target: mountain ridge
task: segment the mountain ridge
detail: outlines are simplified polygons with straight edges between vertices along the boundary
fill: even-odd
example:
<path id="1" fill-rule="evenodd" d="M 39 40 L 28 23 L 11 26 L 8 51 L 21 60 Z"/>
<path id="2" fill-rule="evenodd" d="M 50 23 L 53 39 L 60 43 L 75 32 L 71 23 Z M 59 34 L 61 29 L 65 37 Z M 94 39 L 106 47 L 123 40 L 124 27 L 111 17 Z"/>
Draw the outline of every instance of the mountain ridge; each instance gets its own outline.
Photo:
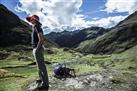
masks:
<path id="1" fill-rule="evenodd" d="M 30 31 L 31 29 L 27 23 L 22 20 L 16 15 L 5 7 L 4 5 L 0 4 L 0 14 L 1 12 L 0 19 L 0 37 L 1 41 L 0 45 L 1 47 L 5 47 L 15 45 L 21 44 L 26 45 L 30 45 L 30 39 L 31 41 L 29 29 Z"/>
<path id="2" fill-rule="evenodd" d="M 100 36 L 91 44 L 87 47 L 86 51 L 81 49 L 83 51 L 87 53 L 100 54 L 104 54 L 119 53 L 124 51 L 137 45 L 137 12 L 134 13 L 130 15 L 125 19 L 119 23 L 119 24 L 112 28 L 112 30 L 107 33 L 103 34 L 105 35 Z"/>
<path id="3" fill-rule="evenodd" d="M 73 48 L 78 46 L 80 42 L 91 39 L 93 39 L 105 33 L 106 32 L 108 32 L 108 30 L 104 28 L 100 27 L 88 27 L 90 28 L 81 29 L 83 30 L 68 31 L 65 30 L 65 31 L 58 33 L 54 32 L 48 33 L 50 34 L 44 35 L 49 39 L 50 39 L 56 43 L 60 46 L 62 47 L 66 47 Z"/>
<path id="4" fill-rule="evenodd" d="M 9 47 L 19 45 L 31 46 L 31 35 L 32 27 L 26 22 L 20 19 L 17 15 L 12 12 L 7 8 L 4 5 L 0 4 L 0 38 L 1 44 L 0 42 L 0 47 Z M 57 47 L 59 46 L 55 43 L 49 40 L 48 41 L 45 37 L 45 47 Z"/>

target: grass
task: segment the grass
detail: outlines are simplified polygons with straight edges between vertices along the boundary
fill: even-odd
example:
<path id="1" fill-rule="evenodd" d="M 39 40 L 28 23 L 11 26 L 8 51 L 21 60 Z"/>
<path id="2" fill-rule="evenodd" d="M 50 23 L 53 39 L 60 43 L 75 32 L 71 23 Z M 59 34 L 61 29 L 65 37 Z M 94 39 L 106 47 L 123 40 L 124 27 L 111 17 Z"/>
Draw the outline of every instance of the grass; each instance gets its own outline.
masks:
<path id="1" fill-rule="evenodd" d="M 0 68 L 4 68 L 4 70 L 8 71 L 7 74 L 9 74 L 13 75 L 12 76 L 5 75 L 6 74 L 6 73 L 3 72 L 3 74 L 6 76 L 5 77 L 1 77 L 0 80 L 0 91 L 21 91 L 22 86 L 25 86 L 30 82 L 38 78 L 38 72 L 37 67 L 36 65 L 32 66 L 26 66 L 31 63 L 33 62 L 30 60 L 18 60 L 18 57 L 23 56 L 28 57 L 32 57 L 31 51 L 27 52 L 23 51 L 23 53 L 19 52 L 14 52 L 12 51 L 9 57 L 3 60 L 0 60 Z M 63 60 L 67 59 L 67 60 L 76 57 L 69 52 L 64 52 L 63 49 L 58 49 L 60 50 L 54 49 L 56 52 L 53 54 L 45 54 L 45 59 L 52 62 L 63 62 Z M 53 71 L 52 71 L 53 69 L 51 65 L 47 65 L 48 72 L 49 76 L 52 76 L 53 75 Z M 20 77 L 16 77 L 16 75 L 24 76 L 25 78 Z M 1 74 L 2 72 L 0 70 L 0 72 Z"/>
<path id="2" fill-rule="evenodd" d="M 86 48 L 90 48 L 89 47 L 93 42 L 95 40 L 87 40 L 85 41 L 80 43 L 76 49 L 77 50 L 83 52 L 84 52 L 88 49 Z"/>
<path id="3" fill-rule="evenodd" d="M 32 62 L 21 62 L 17 60 L 13 60 L 15 59 L 11 60 L 4 60 L 0 62 L 0 68 L 7 67 L 11 67 L 24 66 Z"/>
<path id="4" fill-rule="evenodd" d="M 56 62 L 64 62 L 64 60 L 69 60 L 75 58 L 76 58 L 77 55 L 79 55 L 79 54 L 75 55 L 75 54 L 67 51 L 63 51 L 63 49 L 59 49 L 61 50 L 58 50 L 58 52 L 54 54 L 47 54 L 45 55 L 45 59 L 49 60 L 47 61 Z"/>
<path id="5" fill-rule="evenodd" d="M 0 79 L 0 91 L 21 91 L 21 88 L 20 88 L 22 82 L 21 81 L 23 81 L 23 79 L 19 78 L 12 77 L 12 78 Z M 25 80 L 25 79 L 24 80 Z"/>
<path id="6" fill-rule="evenodd" d="M 80 75 L 84 73 L 84 74 L 97 71 L 100 71 L 101 69 L 98 65 L 92 66 L 85 64 L 76 64 L 78 65 L 73 65 L 72 68 L 74 68 L 76 71 L 77 75 Z"/>
<path id="7" fill-rule="evenodd" d="M 79 61 L 85 61 L 88 63 L 77 64 L 73 64 L 69 65 L 70 67 L 75 69 L 77 75 L 82 74 L 93 72 L 100 71 L 104 69 L 111 69 L 118 70 L 124 73 L 128 73 L 135 74 L 137 73 L 137 47 L 134 47 L 120 54 L 104 55 L 95 55 L 91 54 L 84 56 L 82 54 L 75 52 L 71 50 L 67 51 L 63 51 L 63 49 L 53 49 L 53 53 L 51 54 L 46 53 L 45 56 L 44 56 L 47 61 L 53 62 L 57 62 L 61 63 L 65 61 L 65 60 L 72 61 L 74 61 L 71 59 L 76 59 Z M 4 74 L 10 74 L 14 76 L 6 77 L 1 77 L 0 80 L 0 91 L 21 91 L 22 86 L 25 86 L 30 82 L 38 78 L 38 76 L 37 71 L 38 73 L 37 67 L 36 65 L 30 66 L 26 66 L 30 63 L 32 63 L 32 60 L 20 60 L 20 62 L 17 58 L 20 56 L 28 56 L 33 58 L 31 52 L 32 51 L 26 52 L 24 51 L 23 53 L 13 52 L 11 52 L 10 56 L 7 58 L 3 60 L 0 60 L 0 68 L 2 68 L 4 67 L 7 72 L 3 73 Z M 53 75 L 53 70 L 52 65 L 47 65 L 49 77 Z M 24 78 L 22 77 L 15 77 L 18 75 L 24 76 Z M 82 56 L 80 57 L 76 58 L 78 57 L 76 56 Z M 14 67 L 12 68 L 7 68 L 9 67 Z M 1 73 L 2 73 L 1 69 L 0 72 Z M 25 67 L 22 67 L 23 66 Z"/>
<path id="8" fill-rule="evenodd" d="M 0 79 L 0 91 L 20 91 L 23 89 L 21 87 L 25 85 L 26 83 L 34 80 L 35 78 L 36 80 L 36 77 L 30 76 L 26 78 L 22 78 L 12 77 L 8 78 Z"/>
<path id="9" fill-rule="evenodd" d="M 125 72 L 136 72 L 137 70 L 137 56 L 136 58 L 137 54 L 137 47 L 134 47 L 124 52 L 119 54 L 105 55 L 94 55 L 90 54 L 82 57 L 82 60 L 86 60 L 90 62 L 94 67 L 96 63 L 97 64 L 98 64 L 100 68 L 107 69 L 112 69 L 119 70 Z"/>
<path id="10" fill-rule="evenodd" d="M 23 72 L 22 70 L 16 69 L 16 72 L 15 69 L 7 69 L 5 70 L 0 70 L 1 75 L 3 74 L 2 78 L 1 76 L 0 78 L 0 91 L 21 91 L 21 87 L 27 83 L 29 81 L 36 79 L 37 75 L 36 77 L 36 72 L 31 70 L 26 70 Z"/>
<path id="11" fill-rule="evenodd" d="M 4 67 L 8 67 L 11 66 L 9 67 L 13 66 L 11 67 L 20 66 L 26 65 L 32 62 L 33 61 L 27 60 L 22 61 L 17 59 L 22 55 L 23 56 L 33 57 L 31 56 L 33 55 L 30 56 L 30 52 L 26 53 L 26 52 L 21 53 L 15 52 L 11 52 L 9 57 L 3 60 L 0 60 L 0 68 Z"/>

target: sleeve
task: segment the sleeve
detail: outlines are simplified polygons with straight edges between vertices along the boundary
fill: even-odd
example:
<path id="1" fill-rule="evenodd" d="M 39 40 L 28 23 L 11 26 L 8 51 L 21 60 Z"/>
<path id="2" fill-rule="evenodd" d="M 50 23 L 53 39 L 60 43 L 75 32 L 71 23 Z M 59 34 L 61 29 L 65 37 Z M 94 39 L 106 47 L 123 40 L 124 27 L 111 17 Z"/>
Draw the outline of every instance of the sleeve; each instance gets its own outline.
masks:
<path id="1" fill-rule="evenodd" d="M 43 34 L 43 31 L 41 27 L 41 26 L 36 25 L 35 27 L 37 32 L 37 33 L 42 32 Z"/>

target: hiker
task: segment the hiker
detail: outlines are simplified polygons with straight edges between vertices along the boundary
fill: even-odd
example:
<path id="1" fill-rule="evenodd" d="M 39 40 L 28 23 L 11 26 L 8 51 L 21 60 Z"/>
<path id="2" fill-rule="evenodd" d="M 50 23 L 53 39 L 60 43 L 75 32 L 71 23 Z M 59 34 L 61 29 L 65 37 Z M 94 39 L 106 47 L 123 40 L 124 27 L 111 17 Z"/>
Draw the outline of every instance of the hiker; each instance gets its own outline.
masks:
<path id="1" fill-rule="evenodd" d="M 47 71 L 47 69 L 44 62 L 44 50 L 43 46 L 44 40 L 43 31 L 41 27 L 42 24 L 39 22 L 39 17 L 37 15 L 34 15 L 26 17 L 26 20 L 30 22 L 31 24 L 32 22 L 32 43 L 33 51 L 33 55 L 38 67 L 39 73 L 38 71 L 39 77 L 39 78 L 36 82 L 39 84 L 37 88 L 38 90 L 47 89 L 48 91 L 49 87 L 49 81 Z"/>
<path id="2" fill-rule="evenodd" d="M 61 79 L 63 78 L 72 77 L 76 77 L 75 72 L 75 70 L 67 67 L 65 65 L 61 64 L 58 64 L 54 65 L 54 77 Z M 73 76 L 72 73 L 71 72 L 73 72 Z"/>

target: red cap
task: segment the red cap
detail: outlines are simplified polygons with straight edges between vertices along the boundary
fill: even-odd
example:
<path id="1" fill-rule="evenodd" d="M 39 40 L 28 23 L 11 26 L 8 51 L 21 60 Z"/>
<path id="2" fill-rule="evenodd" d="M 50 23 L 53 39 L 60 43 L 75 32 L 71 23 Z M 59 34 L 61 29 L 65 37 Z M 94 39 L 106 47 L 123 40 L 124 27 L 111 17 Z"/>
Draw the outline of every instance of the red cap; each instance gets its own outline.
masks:
<path id="1" fill-rule="evenodd" d="M 39 21 L 39 17 L 37 15 L 34 15 L 26 17 L 26 20 L 30 22 L 32 20 L 34 20 Z"/>

